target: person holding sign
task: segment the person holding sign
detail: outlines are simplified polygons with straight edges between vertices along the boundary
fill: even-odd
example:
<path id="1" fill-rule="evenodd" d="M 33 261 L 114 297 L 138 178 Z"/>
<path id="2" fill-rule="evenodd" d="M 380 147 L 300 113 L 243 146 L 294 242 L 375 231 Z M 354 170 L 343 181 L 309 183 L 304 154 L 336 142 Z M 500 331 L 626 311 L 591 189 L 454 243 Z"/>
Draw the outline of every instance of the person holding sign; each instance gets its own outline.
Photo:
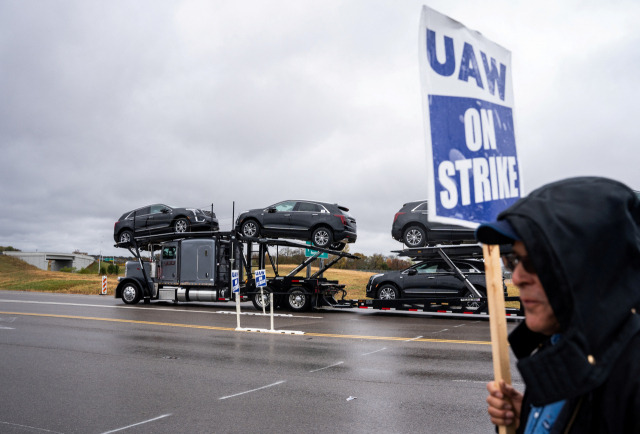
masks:
<path id="1" fill-rule="evenodd" d="M 501 250 L 512 252 L 503 254 L 504 267 L 512 271 L 513 282 L 520 290 L 520 297 L 525 313 L 525 320 L 509 334 L 510 345 L 518 361 L 518 368 L 526 386 L 524 395 L 503 381 L 488 383 L 488 412 L 494 424 L 515 427 L 519 433 L 567 432 L 572 433 L 640 433 L 640 278 L 640 201 L 634 191 L 617 181 L 593 176 L 562 180 L 539 188 L 498 215 L 496 222 L 482 223 L 476 230 L 476 238 L 484 244 L 501 245 Z"/>

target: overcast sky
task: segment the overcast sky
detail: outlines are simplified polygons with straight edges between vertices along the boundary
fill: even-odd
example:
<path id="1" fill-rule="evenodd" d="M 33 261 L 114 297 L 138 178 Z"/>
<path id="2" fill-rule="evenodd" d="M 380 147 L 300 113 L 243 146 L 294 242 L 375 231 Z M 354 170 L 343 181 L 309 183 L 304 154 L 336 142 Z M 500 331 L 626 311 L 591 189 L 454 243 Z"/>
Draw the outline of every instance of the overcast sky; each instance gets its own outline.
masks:
<path id="1" fill-rule="evenodd" d="M 554 180 L 582 174 L 612 177 L 640 190 L 638 106 L 640 102 L 640 2 L 630 1 L 398 0 L 248 1 L 0 0 L 0 244 L 28 251 L 70 252 L 77 249 L 93 254 L 129 254 L 113 247 L 113 225 L 122 212 L 153 203 L 214 209 L 225 231 L 231 228 L 234 201 L 236 214 L 286 199 L 314 199 L 346 205 L 358 222 L 358 238 L 350 252 L 389 254 L 402 246 L 389 235 L 393 217 L 404 202 L 427 198 L 427 171 L 418 58 L 418 33 L 421 8 L 424 3 L 512 51 L 516 136 L 525 192 Z"/>

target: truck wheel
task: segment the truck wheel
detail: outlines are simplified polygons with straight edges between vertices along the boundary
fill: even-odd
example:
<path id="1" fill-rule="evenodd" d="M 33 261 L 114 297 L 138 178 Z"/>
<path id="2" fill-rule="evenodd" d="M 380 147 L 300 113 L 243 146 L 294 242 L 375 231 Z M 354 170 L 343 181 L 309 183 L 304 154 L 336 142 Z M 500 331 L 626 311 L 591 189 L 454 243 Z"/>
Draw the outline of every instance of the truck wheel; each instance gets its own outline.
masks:
<path id="1" fill-rule="evenodd" d="M 463 309 L 470 311 L 475 311 L 479 309 L 482 302 L 474 301 L 466 301 L 461 303 Z M 477 298 L 471 291 L 467 290 L 463 298 Z M 476 286 L 476 289 L 486 298 L 486 291 L 484 288 Z"/>
<path id="2" fill-rule="evenodd" d="M 426 243 L 426 232 L 422 227 L 414 225 L 406 229 L 403 236 L 403 240 L 404 244 L 408 247 L 423 247 Z"/>
<path id="3" fill-rule="evenodd" d="M 298 287 L 290 289 L 287 295 L 287 302 L 289 309 L 295 312 L 301 312 L 309 310 L 311 303 L 311 295 L 306 292 L 303 288 Z"/>
<path id="4" fill-rule="evenodd" d="M 400 298 L 400 294 L 397 288 L 394 286 L 390 284 L 384 284 L 378 291 L 378 299 L 389 300 L 394 299 L 398 299 Z"/>
<path id="5" fill-rule="evenodd" d="M 124 303 L 131 305 L 136 304 L 140 301 L 141 297 L 141 291 L 138 285 L 134 283 L 130 282 L 125 285 L 122 290 L 122 295 L 121 297 Z"/>
<path id="6" fill-rule="evenodd" d="M 270 301 L 269 294 L 273 291 L 268 287 L 264 287 L 263 292 L 264 296 L 262 297 L 259 289 L 257 287 L 256 291 L 251 298 L 253 304 L 256 310 L 263 311 L 263 304 L 266 311 L 270 311 Z M 274 302 L 275 304 L 275 299 Z"/>
<path id="7" fill-rule="evenodd" d="M 327 248 L 332 244 L 333 240 L 333 235 L 331 230 L 325 227 L 319 227 L 313 231 L 312 238 L 312 242 L 316 247 Z"/>
<path id="8" fill-rule="evenodd" d="M 259 224 L 254 220 L 247 220 L 242 224 L 241 229 L 241 233 L 243 236 L 250 237 L 258 237 L 260 233 Z"/>
<path id="9" fill-rule="evenodd" d="M 174 231 L 180 233 L 188 232 L 189 230 L 189 223 L 187 219 L 185 218 L 180 218 L 175 221 L 174 226 Z"/>

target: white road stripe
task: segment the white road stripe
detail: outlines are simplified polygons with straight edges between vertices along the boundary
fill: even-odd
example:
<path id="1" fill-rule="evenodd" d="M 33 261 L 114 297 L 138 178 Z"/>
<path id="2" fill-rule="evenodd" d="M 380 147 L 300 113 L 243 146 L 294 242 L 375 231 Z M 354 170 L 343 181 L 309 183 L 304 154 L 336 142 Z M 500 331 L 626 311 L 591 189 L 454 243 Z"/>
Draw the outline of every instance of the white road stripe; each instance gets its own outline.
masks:
<path id="1" fill-rule="evenodd" d="M 43 432 L 57 434 L 63 434 L 56 431 L 49 430 L 30 426 L 12 423 L 1 421 L 0 420 L 0 424 L 17 427 L 22 428 L 26 428 L 30 430 L 34 430 L 39 432 Z"/>
<path id="2" fill-rule="evenodd" d="M 406 342 L 408 342 L 423 338 L 423 336 L 417 336 L 417 337 L 406 340 Z"/>
<path id="3" fill-rule="evenodd" d="M 223 397 L 219 398 L 219 400 L 223 400 L 234 397 L 261 390 L 267 388 L 268 388 L 281 384 L 285 382 L 285 380 L 284 380 L 274 383 L 254 389 Z"/>
<path id="4" fill-rule="evenodd" d="M 165 414 L 151 419 L 134 424 L 119 428 L 109 431 L 102 433 L 104 434 L 108 434 L 116 432 L 125 430 L 129 428 L 137 426 L 151 422 L 171 416 L 173 414 Z"/>
<path id="5" fill-rule="evenodd" d="M 381 351 L 386 350 L 386 347 L 385 347 L 381 348 L 381 349 L 366 353 L 361 354 L 361 356 L 364 356 L 376 353 Z"/>
<path id="6" fill-rule="evenodd" d="M 340 361 L 340 362 L 334 364 L 321 368 L 314 370 L 308 371 L 311 373 L 320 371 L 326 369 L 336 366 L 337 366 L 344 363 L 344 361 Z"/>

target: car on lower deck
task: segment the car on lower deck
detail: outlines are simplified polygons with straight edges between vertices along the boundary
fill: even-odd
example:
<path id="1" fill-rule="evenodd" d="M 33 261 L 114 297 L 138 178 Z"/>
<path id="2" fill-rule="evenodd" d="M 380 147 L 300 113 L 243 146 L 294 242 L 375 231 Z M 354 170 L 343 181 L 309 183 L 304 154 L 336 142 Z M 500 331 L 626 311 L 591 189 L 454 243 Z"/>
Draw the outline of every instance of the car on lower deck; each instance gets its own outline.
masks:
<path id="1" fill-rule="evenodd" d="M 366 287 L 366 297 L 377 299 L 425 299 L 446 296 L 460 298 L 477 298 L 465 284 L 461 277 L 443 259 L 433 259 L 419 262 L 401 271 L 392 271 L 371 276 Z M 480 292 L 482 296 L 486 298 L 486 284 L 484 266 L 484 262 L 477 259 L 451 260 L 472 285 Z M 477 308 L 477 302 L 471 301 L 466 303 L 464 307 L 471 309 Z M 505 294 L 507 289 L 503 282 Z"/>
<path id="2" fill-rule="evenodd" d="M 247 211 L 239 215 L 236 221 L 236 231 L 244 237 L 254 237 L 289 238 L 310 242 L 317 247 L 342 250 L 346 243 L 354 243 L 357 238 L 357 230 L 356 219 L 349 214 L 349 209 L 341 205 L 308 200 L 286 200 L 266 207 Z"/>
<path id="3" fill-rule="evenodd" d="M 125 245 L 131 242 L 134 236 L 143 236 L 171 232 L 188 232 L 196 230 L 205 231 L 219 231 L 219 222 L 214 212 L 195 208 L 181 208 L 160 204 L 149 205 L 124 213 L 114 225 L 114 241 Z"/>
<path id="4" fill-rule="evenodd" d="M 436 223 L 428 220 L 428 204 L 426 200 L 405 203 L 395 215 L 393 221 L 391 233 L 393 238 L 411 248 L 416 247 L 422 247 L 431 244 L 441 243 L 446 244 L 466 242 L 470 242 L 475 243 L 475 238 L 474 229 L 451 224 Z"/>

